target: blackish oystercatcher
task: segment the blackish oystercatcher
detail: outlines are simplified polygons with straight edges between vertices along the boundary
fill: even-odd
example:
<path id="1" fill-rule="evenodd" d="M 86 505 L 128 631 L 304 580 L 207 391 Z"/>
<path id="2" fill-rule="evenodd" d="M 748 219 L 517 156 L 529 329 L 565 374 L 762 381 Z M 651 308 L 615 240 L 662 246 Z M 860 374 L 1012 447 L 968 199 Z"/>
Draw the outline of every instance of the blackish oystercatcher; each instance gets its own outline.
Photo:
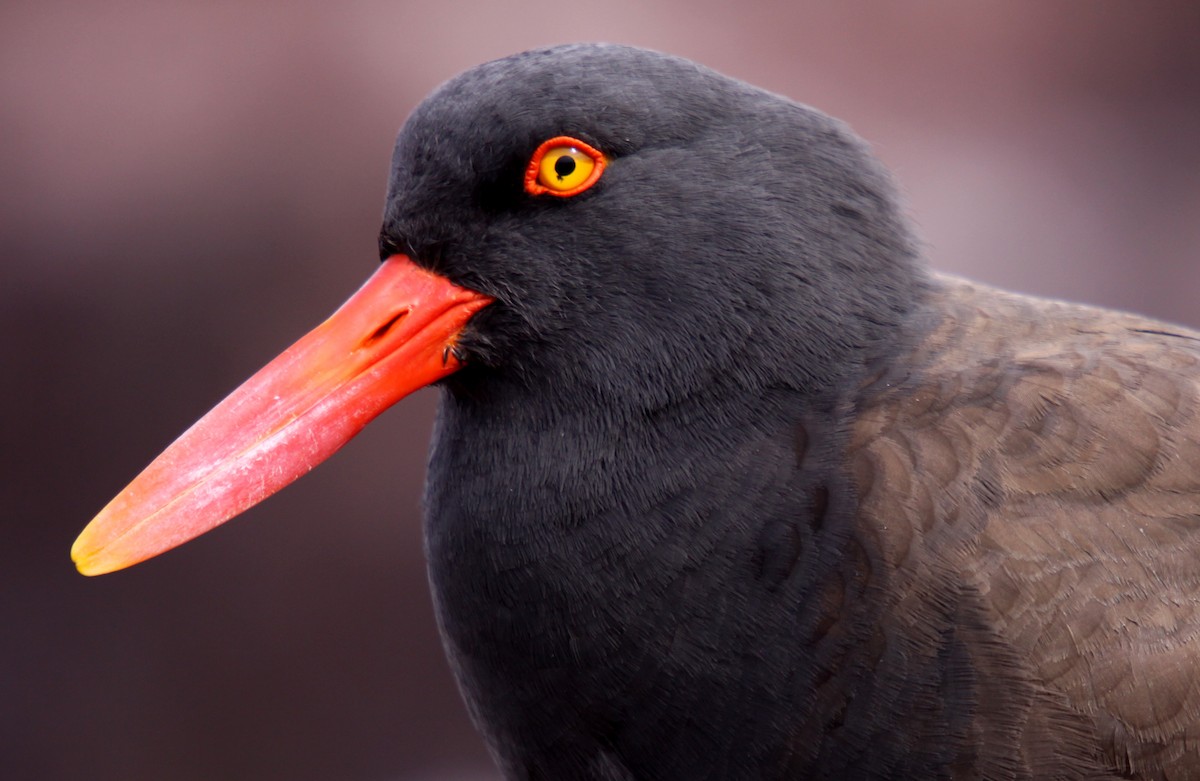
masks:
<path id="1" fill-rule="evenodd" d="M 579 45 L 532 51 L 480 66 L 446 83 L 413 112 L 396 143 L 380 243 L 383 266 L 341 310 L 247 382 L 166 450 L 81 534 L 72 555 L 86 575 L 119 569 L 168 549 L 228 519 L 317 465 L 396 399 L 431 382 L 442 389 L 426 494 L 428 560 L 444 642 L 473 717 L 509 779 L 626 781 L 724 779 L 1200 779 L 1200 334 L 1132 316 L 1004 293 L 927 271 L 888 177 L 846 126 L 811 109 L 674 57 L 618 46 Z"/>

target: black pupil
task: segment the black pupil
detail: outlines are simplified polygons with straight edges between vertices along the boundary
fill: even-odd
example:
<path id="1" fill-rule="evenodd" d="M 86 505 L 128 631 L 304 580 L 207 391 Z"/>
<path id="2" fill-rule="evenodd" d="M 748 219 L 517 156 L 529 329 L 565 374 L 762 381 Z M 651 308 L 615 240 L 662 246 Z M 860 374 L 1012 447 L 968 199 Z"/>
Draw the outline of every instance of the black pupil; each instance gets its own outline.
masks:
<path id="1" fill-rule="evenodd" d="M 554 170 L 559 180 L 571 174 L 576 169 L 576 161 L 568 154 L 563 154 L 554 162 Z"/>

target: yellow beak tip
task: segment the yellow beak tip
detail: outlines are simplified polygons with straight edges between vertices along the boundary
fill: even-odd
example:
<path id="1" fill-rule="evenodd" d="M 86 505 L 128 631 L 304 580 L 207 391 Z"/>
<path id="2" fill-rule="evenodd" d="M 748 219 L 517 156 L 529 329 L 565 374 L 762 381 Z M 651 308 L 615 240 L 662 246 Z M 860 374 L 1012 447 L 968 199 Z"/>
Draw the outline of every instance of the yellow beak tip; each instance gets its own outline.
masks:
<path id="1" fill-rule="evenodd" d="M 120 567 L 105 566 L 100 550 L 89 550 L 87 545 L 83 544 L 83 535 L 74 542 L 71 551 L 71 558 L 80 574 L 87 576 L 93 576 L 107 573 Z"/>

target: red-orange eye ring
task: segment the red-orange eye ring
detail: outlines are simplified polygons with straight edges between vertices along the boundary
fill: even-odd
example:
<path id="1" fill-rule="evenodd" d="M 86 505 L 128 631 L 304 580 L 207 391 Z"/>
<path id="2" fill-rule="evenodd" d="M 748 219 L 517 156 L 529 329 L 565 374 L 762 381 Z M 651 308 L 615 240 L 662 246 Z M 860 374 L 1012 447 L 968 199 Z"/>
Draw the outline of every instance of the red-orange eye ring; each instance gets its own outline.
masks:
<path id="1" fill-rule="evenodd" d="M 544 142 L 534 151 L 526 170 L 524 180 L 525 191 L 533 195 L 547 194 L 562 197 L 573 196 L 589 188 L 599 179 L 607 164 L 605 156 L 589 144 L 568 136 L 557 136 Z"/>

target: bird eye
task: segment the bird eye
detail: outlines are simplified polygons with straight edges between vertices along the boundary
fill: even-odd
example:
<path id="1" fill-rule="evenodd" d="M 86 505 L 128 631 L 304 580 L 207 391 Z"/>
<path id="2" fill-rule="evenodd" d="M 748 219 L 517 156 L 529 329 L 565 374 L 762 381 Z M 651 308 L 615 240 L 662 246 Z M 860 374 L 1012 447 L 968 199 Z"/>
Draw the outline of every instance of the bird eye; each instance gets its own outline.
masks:
<path id="1" fill-rule="evenodd" d="M 568 136 L 558 136 L 543 142 L 533 154 L 525 173 L 525 190 L 533 195 L 549 194 L 561 197 L 573 196 L 589 188 L 598 180 L 608 162 L 603 154 L 588 144 Z"/>

